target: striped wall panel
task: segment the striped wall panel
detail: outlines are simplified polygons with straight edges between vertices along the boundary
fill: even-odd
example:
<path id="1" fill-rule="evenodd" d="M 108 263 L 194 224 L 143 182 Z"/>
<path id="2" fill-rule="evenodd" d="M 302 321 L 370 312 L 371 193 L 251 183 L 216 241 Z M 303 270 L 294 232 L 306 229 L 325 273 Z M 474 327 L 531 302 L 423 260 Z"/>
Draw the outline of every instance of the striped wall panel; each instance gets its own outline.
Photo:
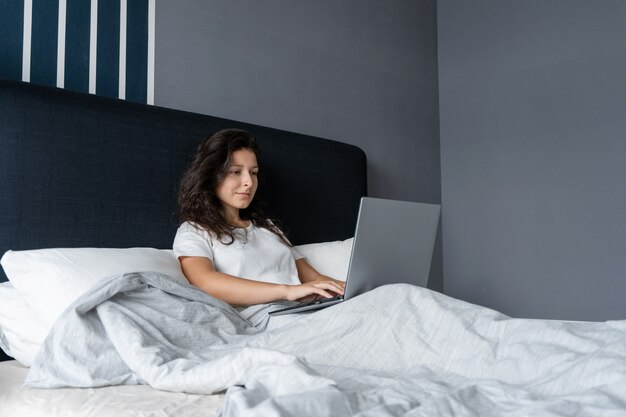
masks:
<path id="1" fill-rule="evenodd" d="M 0 0 L 0 77 L 19 80 L 144 103 L 154 104 L 154 16 L 155 0 Z"/>

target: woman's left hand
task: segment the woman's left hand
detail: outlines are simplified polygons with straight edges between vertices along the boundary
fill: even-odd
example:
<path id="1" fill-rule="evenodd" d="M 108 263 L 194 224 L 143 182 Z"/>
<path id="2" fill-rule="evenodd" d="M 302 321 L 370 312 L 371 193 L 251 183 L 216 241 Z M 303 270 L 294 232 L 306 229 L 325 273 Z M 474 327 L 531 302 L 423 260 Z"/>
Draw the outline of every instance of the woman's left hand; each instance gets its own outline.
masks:
<path id="1" fill-rule="evenodd" d="M 345 282 L 321 274 L 308 264 L 304 258 L 301 258 L 295 261 L 299 278 L 302 283 L 313 282 L 329 282 L 339 287 L 343 293 L 345 289 Z M 311 294 L 297 300 L 303 302 L 308 302 L 317 300 L 324 297 L 317 294 Z"/>
<path id="2" fill-rule="evenodd" d="M 345 292 L 345 282 L 340 280 L 335 279 L 324 275 L 319 274 L 317 277 L 312 280 L 313 281 L 328 282 L 332 282 L 336 284 Z M 315 294 L 301 298 L 296 301 L 303 302 L 307 302 L 316 301 L 325 297 Z"/>

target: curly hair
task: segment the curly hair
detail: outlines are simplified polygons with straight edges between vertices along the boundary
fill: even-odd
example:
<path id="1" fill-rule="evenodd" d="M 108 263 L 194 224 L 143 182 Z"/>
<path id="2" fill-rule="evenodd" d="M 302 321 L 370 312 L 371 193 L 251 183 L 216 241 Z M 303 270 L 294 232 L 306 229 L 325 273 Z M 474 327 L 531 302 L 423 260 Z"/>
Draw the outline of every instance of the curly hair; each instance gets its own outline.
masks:
<path id="1" fill-rule="evenodd" d="M 248 131 L 237 129 L 225 129 L 214 133 L 199 145 L 192 161 L 182 178 L 178 195 L 179 216 L 181 223 L 188 221 L 206 230 L 225 244 L 232 244 L 235 240 L 234 230 L 237 228 L 229 224 L 224 214 L 222 203 L 216 193 L 217 186 L 224 180 L 230 167 L 233 153 L 238 150 L 245 149 L 252 151 L 259 160 L 260 149 L 254 136 Z M 257 227 L 266 228 L 278 236 L 282 241 L 291 247 L 290 243 L 275 223 L 266 217 L 259 201 L 253 198 L 249 206 L 240 210 L 240 216 L 242 220 L 249 220 Z"/>

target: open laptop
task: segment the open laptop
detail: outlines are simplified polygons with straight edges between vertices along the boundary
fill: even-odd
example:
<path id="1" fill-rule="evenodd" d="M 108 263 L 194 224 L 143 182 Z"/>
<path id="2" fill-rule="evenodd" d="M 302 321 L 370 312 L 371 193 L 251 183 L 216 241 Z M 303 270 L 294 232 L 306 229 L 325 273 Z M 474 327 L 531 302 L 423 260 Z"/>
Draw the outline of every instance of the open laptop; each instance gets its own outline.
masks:
<path id="1" fill-rule="evenodd" d="M 271 316 L 321 309 L 344 301 L 383 285 L 399 283 L 407 283 L 425 287 L 428 282 L 432 256 L 440 215 L 440 205 L 362 197 L 361 201 L 345 288 L 344 295 L 291 306 L 270 312 Z"/>

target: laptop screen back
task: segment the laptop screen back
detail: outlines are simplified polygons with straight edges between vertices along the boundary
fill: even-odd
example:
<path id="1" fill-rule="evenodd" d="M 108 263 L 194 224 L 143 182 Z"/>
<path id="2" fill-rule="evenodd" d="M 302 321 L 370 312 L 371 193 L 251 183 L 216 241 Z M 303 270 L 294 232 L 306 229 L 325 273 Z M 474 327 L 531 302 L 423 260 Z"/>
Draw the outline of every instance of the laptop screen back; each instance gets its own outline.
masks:
<path id="1" fill-rule="evenodd" d="M 388 284 L 407 283 L 424 287 L 427 285 L 440 214 L 440 205 L 400 201 L 363 197 L 358 218 L 345 291 L 345 300 L 377 287 Z"/>

